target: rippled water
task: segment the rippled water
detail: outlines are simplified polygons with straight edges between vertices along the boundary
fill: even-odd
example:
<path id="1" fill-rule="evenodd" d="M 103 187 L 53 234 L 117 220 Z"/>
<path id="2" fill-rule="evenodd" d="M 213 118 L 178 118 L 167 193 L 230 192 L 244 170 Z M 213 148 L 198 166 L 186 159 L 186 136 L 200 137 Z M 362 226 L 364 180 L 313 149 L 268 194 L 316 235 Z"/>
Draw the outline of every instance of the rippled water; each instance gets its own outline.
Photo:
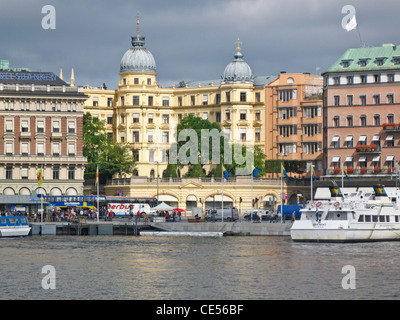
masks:
<path id="1" fill-rule="evenodd" d="M 0 239 L 0 288 L 0 299 L 139 299 L 144 300 L 163 299 L 202 299 L 206 300 L 229 299 L 398 299 L 400 288 L 400 242 L 343 244 L 305 244 L 293 243 L 289 237 L 229 237 L 213 238 L 186 237 L 76 236 L 32 236 L 18 239 Z M 56 271 L 56 289 L 43 290 L 42 285 L 43 265 L 53 265 Z M 346 265 L 354 266 L 356 273 L 356 289 L 343 290 L 342 285 L 342 268 Z"/>

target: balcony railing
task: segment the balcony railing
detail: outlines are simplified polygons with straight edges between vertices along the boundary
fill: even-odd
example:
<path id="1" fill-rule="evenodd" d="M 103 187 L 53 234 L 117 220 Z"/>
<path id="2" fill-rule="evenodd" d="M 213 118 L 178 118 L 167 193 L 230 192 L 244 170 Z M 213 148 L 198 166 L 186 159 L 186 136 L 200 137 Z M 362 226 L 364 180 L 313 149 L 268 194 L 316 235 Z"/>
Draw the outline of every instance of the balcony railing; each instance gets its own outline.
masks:
<path id="1" fill-rule="evenodd" d="M 400 132 L 400 123 L 398 124 L 393 123 L 387 124 L 386 123 L 382 125 L 384 131 L 387 132 Z"/>
<path id="2" fill-rule="evenodd" d="M 350 180 L 352 176 L 374 175 L 381 174 L 387 175 L 398 174 L 392 170 L 394 169 L 386 168 L 359 168 L 353 169 L 352 173 L 348 172 L 347 171 L 345 167 L 345 173 L 349 176 Z M 342 175 L 342 171 L 340 170 L 330 169 L 326 169 L 325 172 L 326 175 L 331 175 L 340 177 Z"/>
<path id="3" fill-rule="evenodd" d="M 356 146 L 356 152 L 359 153 L 380 153 L 381 151 L 381 147 L 374 144 L 375 145 L 360 145 Z"/>

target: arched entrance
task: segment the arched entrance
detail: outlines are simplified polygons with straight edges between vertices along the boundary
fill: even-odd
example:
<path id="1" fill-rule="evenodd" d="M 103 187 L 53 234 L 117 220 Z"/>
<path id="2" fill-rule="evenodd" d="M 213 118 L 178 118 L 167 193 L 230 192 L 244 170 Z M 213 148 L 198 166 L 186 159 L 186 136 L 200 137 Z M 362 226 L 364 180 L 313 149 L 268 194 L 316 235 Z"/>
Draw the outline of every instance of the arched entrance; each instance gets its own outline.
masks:
<path id="1" fill-rule="evenodd" d="M 222 207 L 222 195 L 218 194 L 214 195 L 213 195 L 206 198 L 205 203 L 205 210 L 216 209 L 221 209 Z M 233 199 L 230 197 L 224 194 L 223 203 L 224 208 L 232 208 L 233 206 Z"/>

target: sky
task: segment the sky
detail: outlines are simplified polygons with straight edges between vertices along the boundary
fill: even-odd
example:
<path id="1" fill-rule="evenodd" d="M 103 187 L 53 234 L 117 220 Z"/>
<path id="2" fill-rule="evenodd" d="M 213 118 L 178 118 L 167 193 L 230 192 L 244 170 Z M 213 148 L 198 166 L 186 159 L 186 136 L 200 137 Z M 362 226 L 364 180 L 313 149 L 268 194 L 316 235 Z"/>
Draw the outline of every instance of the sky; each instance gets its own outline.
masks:
<path id="1" fill-rule="evenodd" d="M 400 44 L 399 0 L 352 0 L 165 0 L 0 0 L 0 60 L 9 60 L 11 68 L 26 67 L 34 71 L 54 72 L 58 75 L 62 68 L 65 81 L 69 82 L 71 70 L 74 67 L 76 85 L 101 86 L 104 82 L 109 89 L 116 89 L 119 78 L 119 67 L 122 56 L 131 46 L 131 36 L 136 36 L 136 14 L 140 13 L 140 35 L 146 37 L 146 47 L 154 56 L 157 66 L 157 81 L 160 86 L 181 82 L 220 79 L 226 66 L 233 58 L 239 37 L 244 58 L 252 69 L 254 76 L 276 75 L 283 71 L 296 73 L 309 72 L 313 74 L 325 72 L 348 48 L 360 47 L 362 41 L 372 46 L 379 46 L 385 43 Z M 341 11 L 344 5 L 354 5 L 359 30 L 345 31 L 342 26 L 342 19 L 347 15 Z M 55 29 L 42 29 L 42 19 L 48 15 L 41 10 L 46 4 L 55 7 Z"/>

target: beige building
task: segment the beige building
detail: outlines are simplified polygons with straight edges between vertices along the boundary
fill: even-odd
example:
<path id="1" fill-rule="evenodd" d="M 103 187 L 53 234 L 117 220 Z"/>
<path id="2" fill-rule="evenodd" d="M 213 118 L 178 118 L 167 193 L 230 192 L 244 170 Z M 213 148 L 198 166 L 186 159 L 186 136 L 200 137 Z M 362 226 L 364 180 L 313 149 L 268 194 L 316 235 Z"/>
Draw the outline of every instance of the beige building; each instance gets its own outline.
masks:
<path id="1" fill-rule="evenodd" d="M 149 50 L 145 48 L 144 37 L 137 36 L 132 38 L 132 46 L 123 56 L 120 66 L 120 79 L 117 90 L 106 90 L 102 88 L 92 88 L 88 86 L 83 90 L 89 97 L 85 104 L 85 110 L 107 123 L 107 130 L 116 142 L 125 142 L 131 144 L 133 152 L 133 156 L 137 162 L 137 171 L 134 175 L 150 177 L 156 177 L 158 168 L 160 176 L 168 163 L 166 152 L 176 140 L 176 127 L 184 117 L 190 114 L 207 119 L 220 125 L 231 142 L 259 146 L 265 151 L 265 92 L 264 85 L 277 78 L 273 76 L 266 76 L 254 77 L 250 67 L 244 60 L 240 47 L 237 47 L 234 58 L 226 67 L 222 74 L 221 79 L 204 81 L 181 82 L 168 88 L 162 88 L 158 86 L 155 60 Z"/>

